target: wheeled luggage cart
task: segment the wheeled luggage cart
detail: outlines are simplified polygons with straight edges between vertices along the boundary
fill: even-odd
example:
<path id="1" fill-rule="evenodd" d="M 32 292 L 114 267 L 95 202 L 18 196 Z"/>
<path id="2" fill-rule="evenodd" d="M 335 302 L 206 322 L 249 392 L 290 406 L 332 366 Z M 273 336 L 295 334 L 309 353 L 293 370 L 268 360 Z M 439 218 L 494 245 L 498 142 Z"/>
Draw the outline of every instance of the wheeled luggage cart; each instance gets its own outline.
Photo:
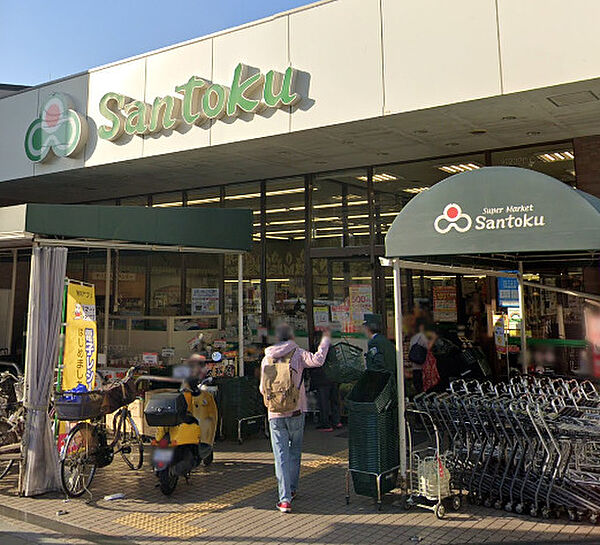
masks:
<path id="1" fill-rule="evenodd" d="M 458 510 L 461 506 L 461 494 L 454 494 L 451 487 L 450 473 L 447 467 L 446 456 L 442 454 L 440 432 L 435 422 L 427 412 L 416 409 L 408 408 L 406 414 L 408 456 L 407 487 L 402 503 L 404 508 L 409 509 L 414 506 L 419 506 L 433 511 L 437 518 L 442 519 L 446 513 L 446 503 L 450 501 L 453 509 Z M 425 428 L 430 444 L 421 448 L 416 448 L 413 434 L 414 428 L 411 424 L 411 420 L 419 420 Z"/>

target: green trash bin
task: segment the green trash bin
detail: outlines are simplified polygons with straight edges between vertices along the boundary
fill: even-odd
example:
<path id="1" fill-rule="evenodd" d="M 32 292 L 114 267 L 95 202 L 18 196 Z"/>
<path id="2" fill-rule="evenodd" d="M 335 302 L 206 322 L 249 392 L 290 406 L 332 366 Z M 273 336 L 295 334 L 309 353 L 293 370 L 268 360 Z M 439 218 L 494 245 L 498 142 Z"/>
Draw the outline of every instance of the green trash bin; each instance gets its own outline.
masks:
<path id="1" fill-rule="evenodd" d="M 262 402 L 262 397 L 258 391 L 259 381 L 252 377 L 236 377 L 232 378 L 217 379 L 218 391 L 218 406 L 221 425 L 221 436 L 228 440 L 241 440 L 245 437 L 259 433 L 263 424 L 266 411 Z M 240 430 L 242 435 L 237 435 Z"/>
<path id="2" fill-rule="evenodd" d="M 376 475 L 381 475 L 381 494 L 385 494 L 396 487 L 398 469 L 391 470 L 399 465 L 399 444 L 397 403 L 395 379 L 390 373 L 366 370 L 347 397 L 349 440 L 349 464 L 355 492 L 360 495 L 378 498 Z"/>

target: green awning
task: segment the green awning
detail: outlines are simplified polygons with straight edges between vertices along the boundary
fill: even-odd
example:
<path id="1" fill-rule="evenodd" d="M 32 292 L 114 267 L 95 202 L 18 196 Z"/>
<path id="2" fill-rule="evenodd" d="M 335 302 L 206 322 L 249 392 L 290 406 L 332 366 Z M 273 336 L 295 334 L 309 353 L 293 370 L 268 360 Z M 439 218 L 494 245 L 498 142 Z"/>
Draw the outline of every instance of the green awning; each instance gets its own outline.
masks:
<path id="1" fill-rule="evenodd" d="M 116 206 L 25 204 L 0 209 L 0 244 L 6 245 L 19 240 L 58 239 L 68 242 L 81 241 L 115 242 L 145 245 L 168 246 L 228 252 L 250 251 L 252 240 L 253 215 L 251 210 L 235 209 L 181 207 L 175 208 L 159 208 Z"/>
<path id="2" fill-rule="evenodd" d="M 450 176 L 413 198 L 396 217 L 385 239 L 386 256 L 391 258 L 422 256 L 439 256 L 578 251 L 591 251 L 600 249 L 600 199 L 572 188 L 559 180 L 533 170 L 510 167 L 486 167 Z"/>

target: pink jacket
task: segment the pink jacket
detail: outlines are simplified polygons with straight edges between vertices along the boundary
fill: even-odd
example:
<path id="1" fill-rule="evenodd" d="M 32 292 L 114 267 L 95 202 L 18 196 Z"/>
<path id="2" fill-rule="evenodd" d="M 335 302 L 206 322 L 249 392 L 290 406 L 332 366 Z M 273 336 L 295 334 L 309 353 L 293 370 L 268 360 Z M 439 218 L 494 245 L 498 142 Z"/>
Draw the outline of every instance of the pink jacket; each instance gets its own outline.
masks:
<path id="1" fill-rule="evenodd" d="M 275 359 L 281 358 L 288 354 L 295 349 L 296 350 L 290 362 L 290 366 L 297 372 L 294 375 L 294 380 L 300 391 L 298 406 L 296 410 L 307 412 L 307 405 L 305 383 L 300 388 L 300 382 L 305 368 L 315 367 L 319 367 L 324 364 L 328 351 L 330 343 L 329 337 L 323 337 L 316 353 L 314 354 L 299 347 L 296 342 L 292 340 L 276 344 L 265 349 L 265 356 L 262 361 L 261 370 L 268 362 L 268 357 Z M 292 415 L 294 411 L 285 413 L 273 413 L 269 411 L 268 419 L 277 418 L 288 417 Z M 260 391 L 263 393 L 261 384 Z"/>

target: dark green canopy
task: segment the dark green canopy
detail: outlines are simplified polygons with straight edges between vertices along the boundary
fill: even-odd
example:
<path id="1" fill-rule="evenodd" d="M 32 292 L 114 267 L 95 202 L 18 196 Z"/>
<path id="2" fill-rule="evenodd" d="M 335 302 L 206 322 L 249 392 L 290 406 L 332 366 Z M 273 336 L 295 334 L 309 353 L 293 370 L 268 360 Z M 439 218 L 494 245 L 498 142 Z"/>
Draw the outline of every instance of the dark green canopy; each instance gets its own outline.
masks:
<path id="1" fill-rule="evenodd" d="M 251 210 L 233 209 L 180 207 L 176 208 L 159 208 L 116 206 L 26 204 L 0 208 L 0 242 L 31 240 L 35 238 L 62 239 L 66 242 L 78 240 L 128 243 L 230 252 L 248 251 L 251 247 L 253 218 Z"/>
<path id="2" fill-rule="evenodd" d="M 600 249 L 600 199 L 572 188 L 560 181 L 533 170 L 510 167 L 485 167 L 451 176 L 413 198 L 396 217 L 385 239 L 386 256 L 391 258 L 417 256 L 443 256 L 473 254 L 493 254 L 595 250 Z"/>

